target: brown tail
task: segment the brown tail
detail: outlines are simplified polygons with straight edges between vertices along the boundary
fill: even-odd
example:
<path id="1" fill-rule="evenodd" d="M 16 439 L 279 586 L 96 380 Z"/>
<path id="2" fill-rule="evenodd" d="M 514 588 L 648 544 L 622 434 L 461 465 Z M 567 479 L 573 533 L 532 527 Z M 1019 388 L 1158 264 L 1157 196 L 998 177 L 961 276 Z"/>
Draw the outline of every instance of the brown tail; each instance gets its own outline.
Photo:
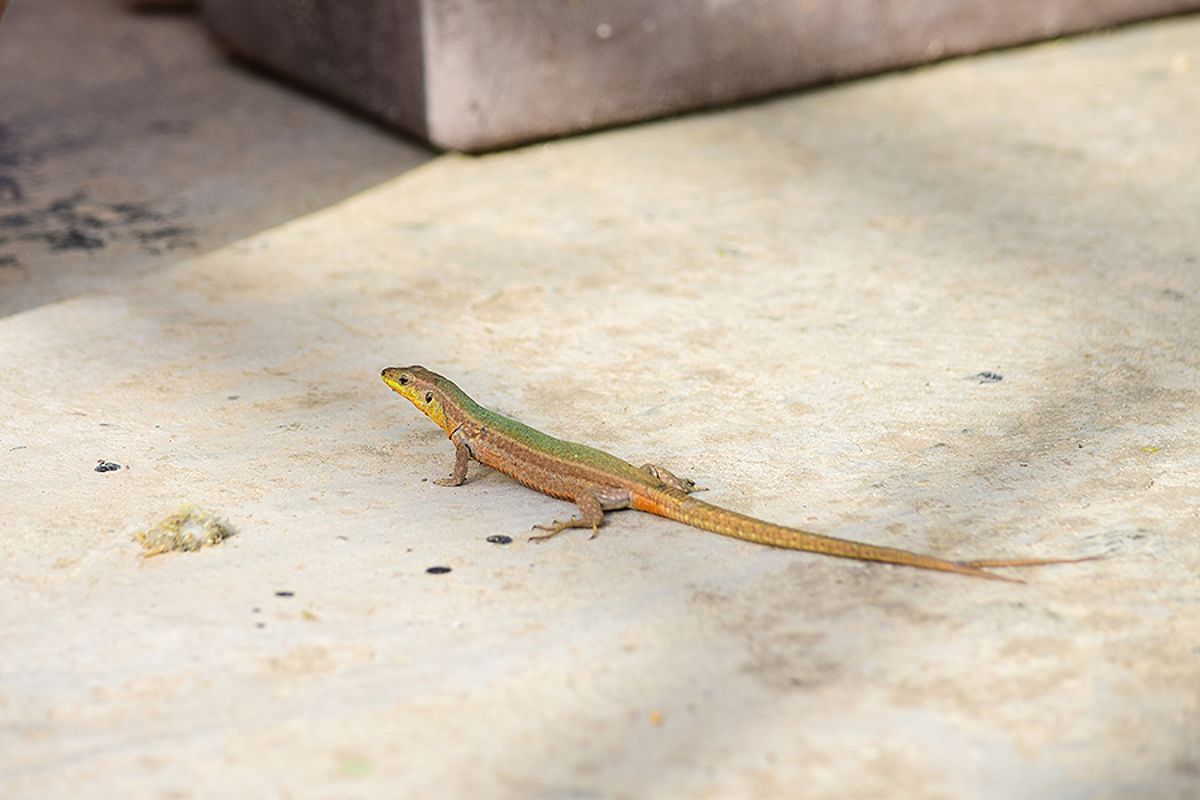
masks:
<path id="1" fill-rule="evenodd" d="M 873 561 L 953 573 L 974 577 L 1020 583 L 1022 581 L 988 572 L 982 567 L 1017 567 L 1081 561 L 1091 559 L 989 559 L 973 561 L 951 561 L 900 549 L 832 537 L 769 523 L 671 491 L 663 491 L 634 498 L 633 508 L 678 521 L 697 528 L 746 541 L 777 547 L 865 561 Z"/>

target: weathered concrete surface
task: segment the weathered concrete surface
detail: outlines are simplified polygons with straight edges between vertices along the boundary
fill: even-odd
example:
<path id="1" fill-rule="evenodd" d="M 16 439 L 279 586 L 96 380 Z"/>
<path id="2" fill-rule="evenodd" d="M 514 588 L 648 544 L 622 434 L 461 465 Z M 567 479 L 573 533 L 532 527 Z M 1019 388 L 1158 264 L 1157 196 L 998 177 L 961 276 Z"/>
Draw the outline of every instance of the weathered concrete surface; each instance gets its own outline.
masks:
<path id="1" fill-rule="evenodd" d="M 1200 20 L 1179 20 L 1059 45 L 1014 51 L 774 102 L 477 159 L 444 158 L 332 207 L 99 293 L 48 305 L 0 320 L 0 632 L 0 796 L 1083 797 L 1190 797 L 1200 793 L 1200 560 L 1199 521 L 1200 185 L 1195 182 Z M 1108 560 L 1026 572 L 1026 585 L 985 582 L 759 548 L 632 513 L 618 514 L 595 542 L 571 534 L 535 547 L 523 532 L 566 508 L 482 469 L 459 490 L 432 486 L 452 461 L 445 438 L 377 380 L 381 366 L 412 361 L 446 371 L 485 402 L 543 428 L 689 474 L 711 487 L 708 500 L 817 530 L 954 556 L 1108 553 Z M 240 533 L 216 549 L 140 560 L 131 533 L 188 502 L 224 513 Z M 96 168 L 101 150 L 76 154 L 79 169 Z M 129 468 L 94 473 L 101 457 Z"/>

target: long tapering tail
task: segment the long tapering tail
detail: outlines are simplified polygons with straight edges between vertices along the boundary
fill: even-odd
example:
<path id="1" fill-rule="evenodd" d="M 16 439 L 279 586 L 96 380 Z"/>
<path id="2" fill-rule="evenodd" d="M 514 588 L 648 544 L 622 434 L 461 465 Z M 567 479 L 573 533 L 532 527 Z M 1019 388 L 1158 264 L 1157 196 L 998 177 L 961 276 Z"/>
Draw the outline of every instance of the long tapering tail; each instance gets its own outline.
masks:
<path id="1" fill-rule="evenodd" d="M 680 492 L 667 489 L 647 492 L 634 498 L 633 508 L 681 522 L 690 526 L 741 540 L 777 547 L 865 561 L 873 561 L 953 573 L 994 580 L 1022 582 L 988 572 L 981 567 L 1016 567 L 1069 562 L 1089 559 L 992 559 L 958 562 L 898 549 L 837 538 L 770 523 L 701 501 Z"/>

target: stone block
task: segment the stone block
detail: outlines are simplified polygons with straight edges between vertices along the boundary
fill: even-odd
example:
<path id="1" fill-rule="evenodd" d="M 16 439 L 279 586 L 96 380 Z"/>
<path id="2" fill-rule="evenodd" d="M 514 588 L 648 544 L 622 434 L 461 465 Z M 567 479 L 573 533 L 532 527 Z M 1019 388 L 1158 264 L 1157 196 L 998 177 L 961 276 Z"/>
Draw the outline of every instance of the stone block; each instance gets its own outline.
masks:
<path id="1" fill-rule="evenodd" d="M 205 0 L 206 18 L 218 38 L 239 55 L 449 150 L 480 151 L 732 102 L 776 92 L 899 68 L 964 54 L 1200 8 L 1198 0 L 753 0 Z"/>

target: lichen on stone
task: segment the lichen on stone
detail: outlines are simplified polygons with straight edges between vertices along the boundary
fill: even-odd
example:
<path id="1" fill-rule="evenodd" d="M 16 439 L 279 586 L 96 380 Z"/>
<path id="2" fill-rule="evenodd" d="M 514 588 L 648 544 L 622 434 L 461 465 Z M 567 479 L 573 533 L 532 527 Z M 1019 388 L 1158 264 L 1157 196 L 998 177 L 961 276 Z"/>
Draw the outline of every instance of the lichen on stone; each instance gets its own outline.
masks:
<path id="1" fill-rule="evenodd" d="M 185 505 L 148 528 L 136 532 L 134 538 L 144 549 L 143 557 L 150 557 L 177 551 L 192 552 L 219 544 L 236 533 L 227 521 L 206 510 L 190 505 Z"/>

